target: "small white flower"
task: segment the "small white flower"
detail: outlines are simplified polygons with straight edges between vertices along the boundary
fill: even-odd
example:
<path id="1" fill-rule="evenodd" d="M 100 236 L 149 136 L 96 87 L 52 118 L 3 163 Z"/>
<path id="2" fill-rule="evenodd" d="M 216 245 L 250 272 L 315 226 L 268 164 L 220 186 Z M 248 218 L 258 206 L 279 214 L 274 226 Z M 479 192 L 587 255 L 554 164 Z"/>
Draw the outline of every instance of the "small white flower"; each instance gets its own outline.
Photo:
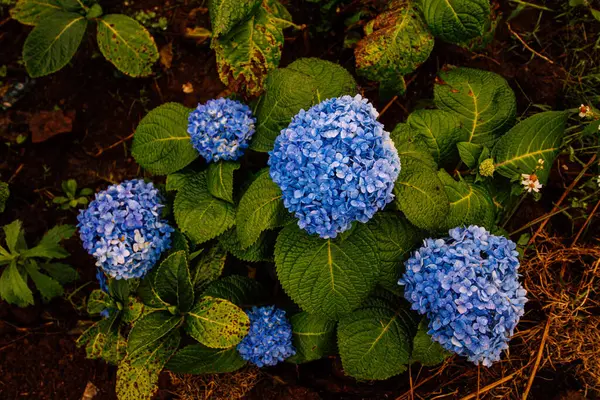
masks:
<path id="1" fill-rule="evenodd" d="M 593 112 L 590 107 L 583 104 L 582 103 L 579 109 L 580 112 L 579 113 L 580 118 L 582 118 L 591 117 L 593 114 Z"/>
<path id="2" fill-rule="evenodd" d="M 524 187 L 524 191 L 525 190 L 529 193 L 534 192 L 538 193 L 542 187 L 542 185 L 535 174 L 530 175 L 528 174 L 522 174 L 522 179 L 521 183 Z"/>
<path id="3" fill-rule="evenodd" d="M 538 164 L 543 165 L 544 164 L 544 160 L 540 158 L 539 160 L 538 158 Z"/>
<path id="4" fill-rule="evenodd" d="M 135 242 L 132 247 L 133 247 L 134 252 L 138 252 L 143 250 L 147 248 L 150 242 L 146 242 L 144 236 L 142 235 L 141 234 L 139 230 L 135 230 L 134 233 L 134 240 Z"/>

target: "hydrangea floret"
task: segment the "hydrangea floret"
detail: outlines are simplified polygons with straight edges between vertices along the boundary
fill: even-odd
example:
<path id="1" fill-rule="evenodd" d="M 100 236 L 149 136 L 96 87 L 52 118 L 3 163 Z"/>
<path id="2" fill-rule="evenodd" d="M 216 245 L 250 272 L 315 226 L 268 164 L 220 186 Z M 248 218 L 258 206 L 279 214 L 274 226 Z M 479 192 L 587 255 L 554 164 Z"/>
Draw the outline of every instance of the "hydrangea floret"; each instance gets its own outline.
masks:
<path id="1" fill-rule="evenodd" d="M 324 238 L 334 238 L 340 233 L 350 228 L 353 221 L 367 222 L 378 211 L 393 199 L 392 189 L 400 171 L 400 159 L 389 134 L 377 120 L 378 114 L 374 107 L 359 95 L 327 99 L 307 111 L 302 110 L 294 117 L 291 123 L 276 139 L 274 148 L 269 154 L 270 175 L 274 182 L 281 188 L 285 207 L 299 219 L 298 225 L 311 234 L 315 233 Z"/>
<path id="2" fill-rule="evenodd" d="M 164 251 L 170 248 L 173 229 L 160 215 L 163 205 L 158 191 L 152 184 L 136 179 L 109 186 L 105 191 L 100 191 L 86 209 L 80 211 L 78 227 L 84 248 L 97 259 L 96 265 L 109 277 L 120 279 L 142 278 L 156 263 Z"/>
<path id="3" fill-rule="evenodd" d="M 266 306 L 264 307 L 253 307 L 247 314 L 250 320 L 250 326 L 249 331 L 242 341 L 238 344 L 237 349 L 240 355 L 243 359 L 252 363 L 259 367 L 268 366 L 273 366 L 296 354 L 296 351 L 292 344 L 292 327 L 286 316 L 284 311 L 273 306 Z"/>
<path id="4" fill-rule="evenodd" d="M 207 162 L 216 162 L 220 160 L 236 160 L 243 155 L 244 150 L 248 147 L 250 139 L 254 133 L 256 121 L 249 107 L 240 102 L 224 98 L 214 99 L 203 104 L 199 104 L 195 110 L 190 113 L 188 120 L 188 132 L 191 137 L 192 145 Z"/>
<path id="5" fill-rule="evenodd" d="M 404 286 L 405 297 L 420 314 L 426 314 L 429 320 L 429 334 L 446 349 L 466 357 L 472 362 L 489 366 L 500 359 L 501 352 L 508 347 L 508 343 L 520 318 L 523 314 L 526 301 L 526 292 L 519 282 L 518 268 L 519 264 L 515 243 L 504 237 L 490 234 L 485 228 L 473 226 L 459 227 L 449 230 L 450 237 L 442 239 L 427 239 L 422 247 L 413 254 L 406 263 L 406 272 L 398 283 Z"/>

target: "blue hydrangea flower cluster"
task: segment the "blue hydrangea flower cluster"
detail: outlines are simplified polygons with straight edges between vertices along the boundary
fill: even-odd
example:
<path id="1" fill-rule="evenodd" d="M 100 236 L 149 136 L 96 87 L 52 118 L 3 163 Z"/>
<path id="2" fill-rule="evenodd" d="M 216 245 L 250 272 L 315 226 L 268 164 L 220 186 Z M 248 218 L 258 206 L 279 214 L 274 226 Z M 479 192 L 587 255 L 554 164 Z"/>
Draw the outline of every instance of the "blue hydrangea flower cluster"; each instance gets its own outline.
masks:
<path id="1" fill-rule="evenodd" d="M 237 346 L 238 351 L 242 358 L 260 367 L 267 366 L 273 366 L 291 356 L 295 355 L 296 351 L 292 344 L 292 327 L 285 315 L 285 311 L 278 309 L 273 306 L 268 306 L 264 307 L 253 307 L 251 311 L 247 311 L 250 321 L 250 325 L 249 332 Z"/>
<path id="2" fill-rule="evenodd" d="M 142 180 L 129 180 L 117 185 L 109 186 L 107 190 L 98 193 L 86 209 L 80 211 L 78 227 L 84 248 L 96 258 L 98 266 L 109 276 L 118 279 L 142 278 L 158 260 L 163 252 L 170 248 L 173 228 L 159 215 L 163 206 L 158 190 L 150 183 L 146 183 Z"/>
<path id="3" fill-rule="evenodd" d="M 455 228 L 449 231 L 450 237 L 445 239 L 427 239 L 422 247 L 405 263 L 407 270 L 398 283 L 405 286 L 405 297 L 420 314 L 426 314 L 429 320 L 429 334 L 446 349 L 464 356 L 474 363 L 489 366 L 500 359 L 501 352 L 508 347 L 508 343 L 520 318 L 523 314 L 526 301 L 526 292 L 519 282 L 519 263 L 515 243 L 504 237 L 492 235 L 483 227 L 471 226 Z"/>
<path id="4" fill-rule="evenodd" d="M 192 145 L 207 162 L 216 162 L 220 160 L 236 160 L 243 155 L 244 150 L 248 147 L 248 143 L 254 132 L 256 120 L 252 115 L 250 108 L 246 105 L 237 101 L 223 98 L 210 100 L 205 104 L 199 104 L 196 109 L 190 113 L 188 120 L 188 132 L 191 137 Z"/>
<path id="5" fill-rule="evenodd" d="M 269 164 L 271 178 L 281 188 L 285 207 L 299 219 L 298 225 L 311 234 L 316 233 L 323 238 L 335 238 L 337 234 L 349 229 L 353 221 L 367 222 L 379 210 L 393 199 L 392 189 L 400 171 L 400 159 L 388 132 L 384 131 L 383 125 L 376 120 L 378 113 L 366 99 L 356 95 L 325 100 L 307 111 L 301 110 L 293 119 L 290 125 L 276 138 L 274 150 L 270 152 Z"/>
<path id="6" fill-rule="evenodd" d="M 108 289 L 108 285 L 106 277 L 103 271 L 99 268 L 98 267 L 96 275 L 96 279 L 97 279 L 101 290 L 106 293 L 109 293 Z M 105 318 L 109 317 L 109 309 L 105 309 L 100 312 L 101 316 Z"/>

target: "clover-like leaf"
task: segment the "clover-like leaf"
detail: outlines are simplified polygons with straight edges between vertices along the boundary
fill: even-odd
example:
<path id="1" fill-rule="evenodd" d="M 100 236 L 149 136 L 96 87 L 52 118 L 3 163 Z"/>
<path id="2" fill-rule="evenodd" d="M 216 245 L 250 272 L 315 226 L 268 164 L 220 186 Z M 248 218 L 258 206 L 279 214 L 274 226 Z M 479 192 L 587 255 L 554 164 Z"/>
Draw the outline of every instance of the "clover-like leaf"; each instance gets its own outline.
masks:
<path id="1" fill-rule="evenodd" d="M 100 50 L 106 59 L 122 72 L 133 77 L 143 77 L 152 74 L 152 65 L 159 59 L 159 53 L 152 35 L 137 21 L 123 14 L 110 14 L 105 15 L 98 19 L 97 41 Z"/>
<path id="2" fill-rule="evenodd" d="M 443 110 L 455 113 L 462 122 L 464 127 L 469 133 L 465 141 L 480 144 L 491 146 L 496 139 L 510 129 L 515 122 L 516 114 L 516 101 L 514 93 L 504 78 L 491 72 L 468 68 L 447 67 L 440 72 L 434 88 L 434 98 L 436 106 Z"/>
<path id="3" fill-rule="evenodd" d="M 246 313 L 240 308 L 227 300 L 205 296 L 186 314 L 185 321 L 186 321 L 185 328 L 187 333 L 202 344 L 211 348 L 228 348 L 239 343 L 247 333 L 249 328 L 250 322 Z"/>
<path id="4" fill-rule="evenodd" d="M 350 235 L 331 239 L 324 239 L 310 235 L 293 223 L 287 226 L 280 232 L 275 249 L 275 259 L 279 280 L 286 293 L 305 311 L 326 316 L 334 320 L 351 312 L 360 305 L 374 287 L 380 275 L 380 264 L 376 241 L 372 232 L 363 224 L 359 224 Z"/>
<path id="5" fill-rule="evenodd" d="M 385 93 L 403 94 L 406 88 L 403 76 L 412 72 L 428 58 L 434 46 L 433 38 L 417 11 L 407 0 L 395 0 L 389 3 L 388 9 L 367 24 L 365 30 L 367 35 L 357 43 L 355 50 L 356 64 L 358 74 L 372 80 L 380 82 Z"/>

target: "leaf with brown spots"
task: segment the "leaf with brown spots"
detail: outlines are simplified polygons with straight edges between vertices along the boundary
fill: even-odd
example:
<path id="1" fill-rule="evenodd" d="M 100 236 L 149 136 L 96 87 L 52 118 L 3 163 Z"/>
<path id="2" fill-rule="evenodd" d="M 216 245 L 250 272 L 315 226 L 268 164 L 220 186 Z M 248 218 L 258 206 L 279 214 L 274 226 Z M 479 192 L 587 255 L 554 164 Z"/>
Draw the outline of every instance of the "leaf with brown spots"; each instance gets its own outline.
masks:
<path id="1" fill-rule="evenodd" d="M 256 9 L 252 16 L 232 29 L 224 36 L 214 38 L 211 45 L 216 53 L 218 70 L 220 78 L 231 90 L 244 93 L 249 96 L 261 94 L 267 74 L 278 66 L 284 41 L 283 29 L 292 25 L 290 13 L 276 0 L 264 0 L 261 6 Z"/>
<path id="2" fill-rule="evenodd" d="M 367 36 L 357 43 L 355 52 L 357 71 L 360 75 L 372 80 L 381 82 L 382 91 L 395 94 L 402 94 L 405 90 L 405 84 L 403 76 L 412 72 L 429 57 L 434 45 L 433 37 L 417 12 L 406 0 L 391 1 L 387 10 L 368 23 L 365 29 Z"/>
<path id="3" fill-rule="evenodd" d="M 243 310 L 229 301 L 208 296 L 204 296 L 200 300 L 193 309 L 186 314 L 185 321 L 185 328 L 187 333 L 192 337 L 206 346 L 213 348 L 228 348 L 239 343 L 248 332 L 250 322 L 248 317 Z"/>
<path id="4" fill-rule="evenodd" d="M 98 19 L 97 41 L 100 49 L 105 58 L 112 63 L 122 72 L 133 77 L 144 77 L 152 74 L 152 65 L 159 59 L 159 54 L 154 39 L 150 34 L 143 26 L 133 19 L 127 16 L 119 14 L 109 14 Z"/>

